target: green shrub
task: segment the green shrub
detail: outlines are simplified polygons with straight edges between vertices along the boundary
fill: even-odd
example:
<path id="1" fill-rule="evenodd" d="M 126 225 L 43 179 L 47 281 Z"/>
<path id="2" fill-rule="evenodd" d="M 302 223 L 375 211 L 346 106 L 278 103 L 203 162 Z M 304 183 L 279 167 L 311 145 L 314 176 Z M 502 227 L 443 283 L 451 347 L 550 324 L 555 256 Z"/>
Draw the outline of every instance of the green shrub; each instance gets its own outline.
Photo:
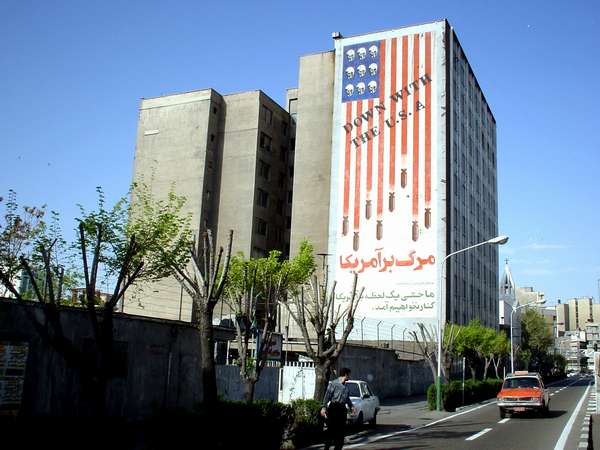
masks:
<path id="1" fill-rule="evenodd" d="M 153 418 L 143 422 L 143 434 L 149 443 L 147 448 L 156 449 L 163 449 L 173 448 L 191 442 L 198 442 L 199 432 L 202 437 L 202 448 L 221 449 L 256 448 L 274 450 L 280 450 L 284 434 L 290 427 L 293 420 L 293 410 L 289 405 L 273 402 L 260 400 L 252 403 L 229 401 L 219 401 L 214 407 L 201 404 L 196 407 L 194 412 L 180 411 L 158 411 Z"/>
<path id="2" fill-rule="evenodd" d="M 292 440 L 296 447 L 302 447 L 318 441 L 322 440 L 323 424 L 323 420 L 320 414 L 321 406 L 320 402 L 311 399 L 307 400 L 298 399 L 291 402 L 291 406 L 293 410 L 294 420 L 291 432 Z"/>
<path id="3" fill-rule="evenodd" d="M 465 380 L 464 393 L 464 404 L 466 405 L 486 400 L 495 397 L 500 390 L 502 384 L 502 380 L 494 379 L 487 379 L 483 381 L 475 380 Z M 454 411 L 463 404 L 463 394 L 462 381 L 454 380 L 441 386 L 441 397 L 443 409 L 447 411 Z M 433 411 L 436 407 L 436 389 L 435 384 L 431 384 L 427 391 L 427 398 L 429 409 Z"/>

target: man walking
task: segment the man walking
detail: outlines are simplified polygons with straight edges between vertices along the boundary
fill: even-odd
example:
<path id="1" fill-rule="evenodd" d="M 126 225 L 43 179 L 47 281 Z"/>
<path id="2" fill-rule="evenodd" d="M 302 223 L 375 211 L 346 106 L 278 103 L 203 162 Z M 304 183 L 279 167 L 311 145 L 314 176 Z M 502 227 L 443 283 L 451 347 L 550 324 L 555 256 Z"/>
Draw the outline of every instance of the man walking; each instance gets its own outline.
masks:
<path id="1" fill-rule="evenodd" d="M 325 450 L 329 450 L 330 446 L 333 445 L 335 450 L 339 450 L 343 449 L 346 422 L 347 418 L 347 407 L 355 413 L 355 408 L 350 399 L 348 387 L 345 384 L 350 377 L 350 369 L 346 368 L 342 368 L 337 379 L 330 383 L 325 394 L 322 404 L 321 415 L 327 420 L 327 434 L 325 444 Z"/>

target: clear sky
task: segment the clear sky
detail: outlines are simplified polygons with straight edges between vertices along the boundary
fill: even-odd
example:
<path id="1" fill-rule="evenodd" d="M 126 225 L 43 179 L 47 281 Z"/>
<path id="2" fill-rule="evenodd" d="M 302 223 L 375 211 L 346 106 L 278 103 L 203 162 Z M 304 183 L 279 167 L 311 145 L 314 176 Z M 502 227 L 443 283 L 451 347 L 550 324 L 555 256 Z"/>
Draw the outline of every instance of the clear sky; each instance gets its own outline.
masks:
<path id="1" fill-rule="evenodd" d="M 600 7 L 597 1 L 519 1 L 509 2 L 463 1 L 263 1 L 53 1 L 1 0 L 0 9 L 0 195 L 14 188 L 22 204 L 45 205 L 60 212 L 68 235 L 78 210 L 75 204 L 95 205 L 95 186 L 102 185 L 111 201 L 125 194 L 131 179 L 139 99 L 146 97 L 212 87 L 223 94 L 259 88 L 282 104 L 286 88 L 297 86 L 298 58 L 304 54 L 332 49 L 331 31 L 352 35 L 447 18 L 456 31 L 497 121 L 499 209 L 499 231 L 510 236 L 510 242 L 500 251 L 500 269 L 508 256 L 517 285 L 544 291 L 549 302 L 582 295 L 597 297 L 600 274 L 600 87 Z"/>

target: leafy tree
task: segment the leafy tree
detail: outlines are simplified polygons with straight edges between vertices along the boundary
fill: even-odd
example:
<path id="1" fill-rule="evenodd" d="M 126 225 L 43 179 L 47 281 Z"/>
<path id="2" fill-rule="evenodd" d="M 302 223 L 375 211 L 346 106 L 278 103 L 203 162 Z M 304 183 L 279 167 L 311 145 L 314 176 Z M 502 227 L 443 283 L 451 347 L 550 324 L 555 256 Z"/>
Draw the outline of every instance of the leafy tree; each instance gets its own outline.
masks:
<path id="1" fill-rule="evenodd" d="M 46 226 L 44 219 L 46 212 L 46 206 L 38 207 L 31 207 L 25 206 L 20 208 L 17 201 L 17 196 L 15 190 L 9 190 L 7 197 L 0 197 L 0 206 L 4 204 L 4 214 L 0 226 L 0 269 L 12 283 L 16 283 L 21 267 L 20 258 L 31 254 L 35 242 L 43 233 Z M 4 297 L 10 292 L 6 286 L 0 285 L 0 297 Z"/>
<path id="2" fill-rule="evenodd" d="M 543 364 L 544 355 L 548 352 L 548 349 L 552 346 L 553 340 L 552 336 L 546 325 L 543 317 L 539 312 L 532 308 L 525 308 L 526 310 L 521 317 L 522 340 L 521 345 L 521 355 L 524 356 L 528 354 L 529 358 L 522 358 L 528 361 L 528 366 L 530 365 L 536 370 L 541 371 Z"/>
<path id="3" fill-rule="evenodd" d="M 187 248 L 190 257 L 187 264 L 182 264 L 183 258 L 173 257 L 167 259 L 174 276 L 191 297 L 194 311 L 195 325 L 199 331 L 200 337 L 202 376 L 204 402 L 209 405 L 214 405 L 217 401 L 216 368 L 213 354 L 214 344 L 214 336 L 212 324 L 214 309 L 222 296 L 229 270 L 233 237 L 233 230 L 230 230 L 224 258 L 222 246 L 217 253 L 211 230 L 203 231 L 199 228 L 197 238 Z"/>
<path id="4" fill-rule="evenodd" d="M 490 349 L 491 356 L 494 367 L 496 378 L 500 378 L 499 371 L 499 366 L 503 358 L 507 357 L 510 353 L 510 342 L 505 333 L 501 331 L 502 332 L 497 332 Z"/>
<path id="5" fill-rule="evenodd" d="M 456 340 L 455 347 L 455 351 L 457 355 L 465 358 L 469 366 L 471 373 L 471 377 L 474 381 L 476 378 L 477 368 L 480 362 L 481 348 L 481 338 L 482 328 L 479 321 L 475 320 L 466 326 L 462 326 L 459 335 Z"/>
<path id="6" fill-rule="evenodd" d="M 118 359 L 115 353 L 114 332 L 114 316 L 115 306 L 133 282 L 154 279 L 163 275 L 158 269 L 163 261 L 181 260 L 182 256 L 170 254 L 181 250 L 189 239 L 189 230 L 178 228 L 183 222 L 178 218 L 183 202 L 182 198 L 174 196 L 165 201 L 156 201 L 154 210 L 161 218 L 139 214 L 132 218 L 132 225 L 126 219 L 132 209 L 125 198 L 120 199 L 112 209 L 106 209 L 103 191 L 98 187 L 99 202 L 96 211 L 86 212 L 82 209 L 79 219 L 78 236 L 72 246 L 77 249 L 81 258 L 79 268 L 85 280 L 85 294 L 79 300 L 86 310 L 93 336 L 91 348 L 85 348 L 72 338 L 69 332 L 63 328 L 60 303 L 65 282 L 65 270 L 55 264 L 62 243 L 54 230 L 46 233 L 37 240 L 30 257 L 22 255 L 18 261 L 29 277 L 37 301 L 41 307 L 42 321 L 30 308 L 25 308 L 26 313 L 43 340 L 60 354 L 70 366 L 78 372 L 87 392 L 91 392 L 92 414 L 100 416 L 105 415 L 105 400 L 108 381 L 118 373 Z M 108 301 L 101 307 L 96 307 L 96 296 L 99 274 L 102 270 L 115 275 L 114 290 Z M 0 281 L 16 298 L 21 305 L 25 300 L 15 287 L 8 273 L 0 267 Z M 44 290 L 33 269 L 35 261 L 42 261 Z M 138 240 L 132 231 L 139 227 L 152 232 Z M 137 191 L 146 187 L 134 186 L 132 196 L 138 195 Z M 170 224 L 159 229 L 151 225 L 156 223 Z M 185 243 L 177 243 L 180 239 Z"/>
<path id="7" fill-rule="evenodd" d="M 236 337 L 239 354 L 238 362 L 241 377 L 245 387 L 244 392 L 245 400 L 250 403 L 253 399 L 255 385 L 258 381 L 267 359 L 269 346 L 272 341 L 276 322 L 277 304 L 286 298 L 287 292 L 295 292 L 300 284 L 307 281 L 314 269 L 314 263 L 312 259 L 312 247 L 302 242 L 299 254 L 291 260 L 282 260 L 280 251 L 271 251 L 267 257 L 254 259 L 245 259 L 242 253 L 232 258 L 225 293 L 226 301 L 235 314 Z M 253 337 L 255 341 L 255 358 L 250 357 L 250 344 Z"/>

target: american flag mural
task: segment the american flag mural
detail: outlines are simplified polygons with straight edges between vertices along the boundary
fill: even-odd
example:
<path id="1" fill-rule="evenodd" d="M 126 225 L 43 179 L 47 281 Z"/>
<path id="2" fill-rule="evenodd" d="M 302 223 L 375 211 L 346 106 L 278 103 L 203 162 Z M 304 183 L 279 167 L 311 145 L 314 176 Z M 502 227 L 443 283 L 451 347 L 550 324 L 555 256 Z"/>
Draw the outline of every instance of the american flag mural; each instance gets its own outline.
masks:
<path id="1" fill-rule="evenodd" d="M 442 251 L 443 224 L 445 187 L 443 181 L 445 170 L 444 154 L 445 144 L 445 73 L 443 28 L 435 24 L 336 40 L 336 77 L 334 115 L 330 231 L 330 251 L 335 257 L 335 278 L 338 283 L 338 299 L 343 302 L 348 294 L 353 272 L 359 273 L 359 282 L 365 289 L 365 296 L 359 309 L 359 315 L 386 318 L 434 318 L 437 311 L 437 260 Z"/>

